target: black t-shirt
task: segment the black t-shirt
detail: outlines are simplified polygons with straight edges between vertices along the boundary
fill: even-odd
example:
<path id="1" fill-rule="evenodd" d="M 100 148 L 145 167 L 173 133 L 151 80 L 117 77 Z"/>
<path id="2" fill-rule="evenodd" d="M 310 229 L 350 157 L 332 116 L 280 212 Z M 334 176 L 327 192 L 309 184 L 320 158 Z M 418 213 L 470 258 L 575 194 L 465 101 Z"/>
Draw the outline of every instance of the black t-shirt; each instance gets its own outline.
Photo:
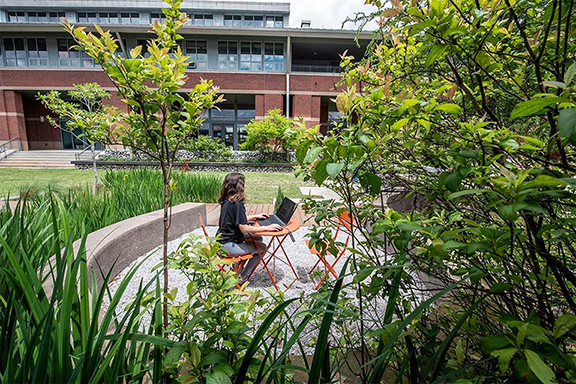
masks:
<path id="1" fill-rule="evenodd" d="M 245 238 L 243 233 L 239 229 L 239 224 L 248 224 L 246 212 L 244 204 L 242 201 L 232 202 L 225 200 L 221 207 L 219 222 L 219 226 L 217 234 L 220 234 L 219 243 L 224 244 L 230 242 L 239 243 L 243 243 Z"/>

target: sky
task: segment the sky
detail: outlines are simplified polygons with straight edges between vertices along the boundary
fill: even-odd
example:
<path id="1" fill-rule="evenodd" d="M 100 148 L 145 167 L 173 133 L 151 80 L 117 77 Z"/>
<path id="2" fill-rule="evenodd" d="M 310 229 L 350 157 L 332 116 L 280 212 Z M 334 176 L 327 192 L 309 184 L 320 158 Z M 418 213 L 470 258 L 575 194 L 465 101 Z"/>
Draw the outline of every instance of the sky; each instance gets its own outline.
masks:
<path id="1" fill-rule="evenodd" d="M 364 12 L 368 13 L 372 8 L 368 6 L 364 5 L 365 0 L 290 0 L 291 4 L 290 27 L 300 27 L 300 20 L 307 19 L 312 21 L 312 28 L 319 28 L 340 29 L 347 16 L 353 17 L 356 12 Z M 344 27 L 347 29 L 356 29 L 350 22 Z"/>

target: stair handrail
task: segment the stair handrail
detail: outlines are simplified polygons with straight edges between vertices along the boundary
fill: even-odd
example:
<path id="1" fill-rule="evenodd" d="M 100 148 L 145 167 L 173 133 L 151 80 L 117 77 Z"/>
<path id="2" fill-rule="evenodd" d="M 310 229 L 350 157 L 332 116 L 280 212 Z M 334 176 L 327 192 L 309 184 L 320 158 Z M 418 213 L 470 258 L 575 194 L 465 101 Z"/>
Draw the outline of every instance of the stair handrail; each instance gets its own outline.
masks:
<path id="1" fill-rule="evenodd" d="M 83 154 L 89 150 L 93 149 L 91 148 L 96 144 L 92 143 L 87 147 L 83 149 L 80 153 L 75 153 L 75 161 L 80 161 Z"/>
<path id="2" fill-rule="evenodd" d="M 12 147 L 12 143 L 16 142 L 18 146 L 18 151 L 22 151 L 22 143 L 19 137 L 17 137 L 4 142 L 0 142 L 0 154 L 7 152 L 10 149 L 14 149 L 10 147 Z M 4 156 L 0 157 L 0 160 L 4 160 L 10 155 L 6 154 Z"/>

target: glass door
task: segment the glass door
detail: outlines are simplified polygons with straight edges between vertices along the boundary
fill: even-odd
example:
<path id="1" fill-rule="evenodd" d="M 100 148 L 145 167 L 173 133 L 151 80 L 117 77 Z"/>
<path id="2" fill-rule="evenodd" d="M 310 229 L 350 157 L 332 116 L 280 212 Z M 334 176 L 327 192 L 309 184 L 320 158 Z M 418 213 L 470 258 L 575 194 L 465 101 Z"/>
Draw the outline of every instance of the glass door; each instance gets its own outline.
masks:
<path id="1" fill-rule="evenodd" d="M 212 137 L 220 139 L 225 145 L 237 149 L 237 140 L 235 140 L 235 124 L 229 123 L 212 123 Z"/>

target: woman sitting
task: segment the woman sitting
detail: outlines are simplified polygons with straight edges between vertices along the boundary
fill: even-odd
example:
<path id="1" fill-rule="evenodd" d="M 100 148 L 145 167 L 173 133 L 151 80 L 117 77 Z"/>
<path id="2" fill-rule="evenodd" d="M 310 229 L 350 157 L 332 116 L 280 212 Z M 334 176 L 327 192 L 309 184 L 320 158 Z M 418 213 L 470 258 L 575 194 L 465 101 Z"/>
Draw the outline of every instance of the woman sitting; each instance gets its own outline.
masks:
<path id="1" fill-rule="evenodd" d="M 266 246 L 262 241 L 262 237 L 254 233 L 265 231 L 278 231 L 282 229 L 279 225 L 273 224 L 266 226 L 254 226 L 249 223 L 259 219 L 264 219 L 269 216 L 263 213 L 255 215 L 247 216 L 244 203 L 245 197 L 245 176 L 240 173 L 230 173 L 225 178 L 221 188 L 218 201 L 221 206 L 219 222 L 219 227 L 217 232 L 220 236 L 218 240 L 231 257 L 245 255 L 251 253 L 253 256 L 246 264 L 240 274 L 240 282 L 246 281 L 258 264 L 261 258 L 260 254 L 266 250 Z M 255 244 L 261 252 L 256 249 Z"/>

